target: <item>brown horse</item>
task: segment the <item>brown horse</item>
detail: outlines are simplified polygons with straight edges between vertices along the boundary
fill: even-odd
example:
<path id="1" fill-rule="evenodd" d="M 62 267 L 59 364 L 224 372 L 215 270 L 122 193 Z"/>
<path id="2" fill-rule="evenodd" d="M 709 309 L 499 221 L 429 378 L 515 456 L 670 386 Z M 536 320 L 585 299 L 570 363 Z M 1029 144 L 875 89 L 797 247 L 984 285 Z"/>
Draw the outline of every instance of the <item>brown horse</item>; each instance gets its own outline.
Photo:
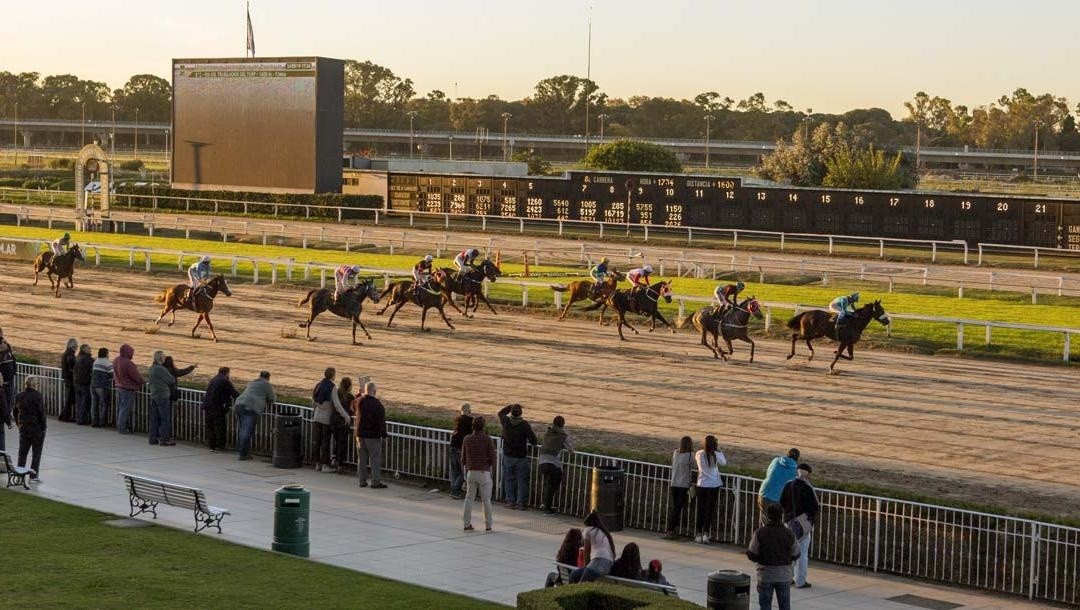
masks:
<path id="1" fill-rule="evenodd" d="M 414 283 L 407 281 L 388 283 L 380 295 L 380 299 L 389 295 L 390 299 L 387 303 L 376 315 L 382 315 L 388 307 L 395 306 L 386 325 L 390 327 L 397 312 L 406 304 L 411 302 L 422 308 L 421 325 L 421 331 L 430 331 L 425 326 L 427 311 L 431 308 L 437 309 L 447 326 L 453 331 L 454 327 L 447 317 L 444 310 L 445 299 L 443 282 L 445 281 L 445 273 L 440 270 L 435 272 L 428 288 L 422 288 L 414 289 Z"/>
<path id="2" fill-rule="evenodd" d="M 657 320 L 662 321 L 674 334 L 675 330 L 659 311 L 659 300 L 661 299 L 670 304 L 672 292 L 670 282 L 661 281 L 650 286 L 641 288 L 637 291 L 631 290 L 616 290 L 606 302 L 609 306 L 616 310 L 619 318 L 618 331 L 621 340 L 626 340 L 621 329 L 624 325 L 638 335 L 638 331 L 627 322 L 625 317 L 627 312 L 631 312 L 651 318 L 650 332 L 654 331 Z"/>
<path id="3" fill-rule="evenodd" d="M 178 284 L 166 289 L 154 299 L 164 304 L 162 311 L 154 324 L 159 324 L 166 315 L 171 313 L 172 317 L 168 325 L 172 326 L 175 321 L 175 311 L 182 308 L 193 311 L 199 315 L 197 322 L 191 331 L 191 336 L 196 337 L 195 332 L 201 323 L 205 320 L 211 331 L 214 343 L 218 341 L 209 314 L 212 310 L 214 305 L 214 299 L 220 291 L 228 297 L 232 294 L 226 279 L 223 275 L 217 275 L 206 282 L 205 287 L 197 292 L 192 299 L 189 294 L 191 288 L 185 284 Z"/>
<path id="4" fill-rule="evenodd" d="M 307 321 L 299 323 L 300 328 L 306 328 L 306 338 L 310 341 L 314 341 L 318 337 L 311 337 L 310 332 L 314 319 L 324 311 L 329 311 L 334 314 L 352 321 L 352 345 L 362 345 L 356 339 L 357 325 L 361 328 L 366 336 L 370 340 L 370 335 L 360 320 L 364 299 L 370 299 L 373 303 L 377 303 L 379 299 L 379 292 L 371 279 L 364 279 L 356 286 L 340 294 L 335 302 L 332 289 L 316 289 L 309 291 L 305 297 L 298 303 L 297 308 L 311 302 Z"/>
<path id="5" fill-rule="evenodd" d="M 441 268 L 444 280 L 442 284 L 444 297 L 458 312 L 467 317 L 473 317 L 469 312 L 471 306 L 474 314 L 481 300 L 493 314 L 498 315 L 483 292 L 483 281 L 486 279 L 494 283 L 501 275 L 501 271 L 492 261 L 485 259 L 479 265 L 466 269 L 462 274 L 451 268 Z M 465 295 L 465 307 L 464 312 L 456 306 L 452 297 L 453 293 Z"/>
<path id="6" fill-rule="evenodd" d="M 792 336 L 791 352 L 786 359 L 791 359 L 795 354 L 795 344 L 800 339 L 804 339 L 810 352 L 808 361 L 812 361 L 814 354 L 811 339 L 826 337 L 838 342 L 835 357 L 829 368 L 831 372 L 840 358 L 853 361 L 853 347 L 871 320 L 876 320 L 887 327 L 890 321 L 879 299 L 856 310 L 838 330 L 837 325 L 837 314 L 821 310 L 813 310 L 800 313 L 793 317 L 787 324 L 788 328 L 795 331 Z M 848 356 L 842 355 L 846 349 Z"/>
<path id="7" fill-rule="evenodd" d="M 562 321 L 567 314 L 571 305 L 579 300 L 591 300 L 595 302 L 586 307 L 584 311 L 591 311 L 601 308 L 599 325 L 604 326 L 603 316 L 608 306 L 607 301 L 616 290 L 618 282 L 623 279 L 624 274 L 610 270 L 597 291 L 594 281 L 588 280 L 579 280 L 573 281 L 566 285 L 554 284 L 550 286 L 553 291 L 569 293 L 567 301 L 558 320 Z"/>
<path id="8" fill-rule="evenodd" d="M 45 251 L 38 255 L 33 264 L 34 278 L 34 287 L 38 284 L 40 272 L 45 271 L 56 297 L 60 297 L 60 289 L 62 281 L 66 278 L 69 290 L 73 288 L 73 272 L 75 260 L 86 262 L 84 256 L 78 244 L 74 244 L 63 254 L 54 258 L 52 251 Z M 52 276 L 57 275 L 55 282 Z"/>
<path id="9" fill-rule="evenodd" d="M 705 307 L 694 313 L 691 319 L 695 328 L 701 333 L 701 344 L 713 351 L 715 358 L 721 358 L 726 361 L 728 355 L 733 354 L 732 339 L 737 339 L 750 344 L 751 348 L 749 362 L 753 362 L 756 344 L 748 335 L 748 322 L 751 315 L 759 319 L 763 318 L 760 304 L 754 297 L 750 297 L 735 307 L 727 309 L 723 314 L 718 315 L 719 308 L 715 306 Z M 722 335 L 727 346 L 727 351 L 718 345 L 718 337 Z M 709 333 L 712 337 L 711 347 L 707 340 Z"/>

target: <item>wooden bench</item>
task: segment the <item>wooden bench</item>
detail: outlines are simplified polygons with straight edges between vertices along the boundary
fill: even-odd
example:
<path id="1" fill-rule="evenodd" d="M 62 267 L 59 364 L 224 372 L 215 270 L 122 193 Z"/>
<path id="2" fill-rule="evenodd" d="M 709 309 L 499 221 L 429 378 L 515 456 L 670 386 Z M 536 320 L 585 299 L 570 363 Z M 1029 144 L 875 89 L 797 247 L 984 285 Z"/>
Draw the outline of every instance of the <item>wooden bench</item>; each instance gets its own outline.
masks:
<path id="1" fill-rule="evenodd" d="M 29 490 L 30 488 L 27 482 L 27 477 L 36 474 L 32 469 L 24 467 L 15 466 L 9 454 L 0 450 L 0 461 L 7 476 L 7 488 L 21 486 L 25 489 Z"/>
<path id="2" fill-rule="evenodd" d="M 195 532 L 215 526 L 220 535 L 221 531 L 220 523 L 223 517 L 230 514 L 228 510 L 208 505 L 203 490 L 177 484 L 170 483 L 126 473 L 120 473 L 129 492 L 130 516 L 134 517 L 148 511 L 157 519 L 156 508 L 161 504 L 192 510 L 195 518 Z"/>
<path id="3" fill-rule="evenodd" d="M 643 589 L 679 599 L 677 588 L 672 585 L 662 585 L 641 580 L 637 580 L 611 576 L 603 576 L 598 579 L 598 582 L 605 582 Z M 557 562 L 554 562 L 558 576 L 557 586 L 570 583 L 570 574 L 577 567 Z"/>

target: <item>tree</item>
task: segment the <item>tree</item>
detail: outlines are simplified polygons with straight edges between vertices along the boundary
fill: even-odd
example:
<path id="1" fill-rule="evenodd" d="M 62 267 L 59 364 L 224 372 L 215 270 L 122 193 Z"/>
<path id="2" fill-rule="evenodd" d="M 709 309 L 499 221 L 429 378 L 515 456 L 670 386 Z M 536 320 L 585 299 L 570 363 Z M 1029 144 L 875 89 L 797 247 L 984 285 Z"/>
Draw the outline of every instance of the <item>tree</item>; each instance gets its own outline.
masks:
<path id="1" fill-rule="evenodd" d="M 19 115 L 25 117 L 36 117 L 45 116 L 44 100 L 38 83 L 40 76 L 38 72 L 25 72 L 16 74 L 11 72 L 3 71 L 0 75 L 0 116 L 10 117 L 15 115 L 15 104 L 18 104 Z"/>
<path id="2" fill-rule="evenodd" d="M 530 122 L 538 133 L 584 133 L 585 107 L 588 102 L 590 108 L 603 106 L 607 96 L 600 93 L 595 82 L 572 75 L 560 75 L 544 79 L 536 85 L 534 95 L 524 101 L 529 112 Z"/>
<path id="3" fill-rule="evenodd" d="M 416 94 L 411 80 L 399 78 L 391 70 L 368 61 L 346 60 L 345 65 L 345 122 L 347 126 L 382 127 L 401 127 L 408 124 L 408 119 L 405 114 L 407 102 Z"/>
<path id="4" fill-rule="evenodd" d="M 528 163 L 528 175 L 550 175 L 552 169 L 551 164 L 544 159 L 532 149 L 517 151 L 511 157 L 512 161 Z"/>
<path id="5" fill-rule="evenodd" d="M 171 86 L 169 82 L 158 76 L 147 74 L 133 75 L 122 89 L 117 89 L 112 96 L 112 100 L 117 110 L 117 120 L 133 121 L 135 117 L 135 109 L 139 108 L 139 120 L 143 122 L 169 122 L 171 113 Z"/>
<path id="6" fill-rule="evenodd" d="M 904 166 L 901 152 L 888 158 L 883 150 L 875 149 L 872 145 L 862 149 L 844 147 L 825 160 L 826 174 L 822 182 L 823 186 L 838 188 L 892 190 L 910 188 L 914 187 L 916 182 L 914 173 Z"/>
<path id="7" fill-rule="evenodd" d="M 74 120 L 82 119 L 84 106 L 86 119 L 103 120 L 111 114 L 108 110 L 111 92 L 105 83 L 96 81 L 82 80 L 73 75 L 52 75 L 44 78 L 41 84 L 41 89 L 47 117 Z"/>
<path id="8" fill-rule="evenodd" d="M 630 140 L 620 140 L 615 142 L 594 147 L 586 156 L 584 160 L 585 166 L 589 168 L 616 171 L 631 171 L 673 173 L 681 172 L 681 165 L 673 152 L 662 146 L 650 143 Z"/>
<path id="9" fill-rule="evenodd" d="M 832 126 L 826 123 L 817 126 L 808 137 L 801 128 L 795 130 L 790 141 L 779 140 L 773 153 L 763 157 L 761 166 L 757 172 L 759 176 L 766 179 L 798 186 L 820 186 L 827 173 L 826 161 L 844 150 L 859 146 L 861 139 L 842 122 Z"/>

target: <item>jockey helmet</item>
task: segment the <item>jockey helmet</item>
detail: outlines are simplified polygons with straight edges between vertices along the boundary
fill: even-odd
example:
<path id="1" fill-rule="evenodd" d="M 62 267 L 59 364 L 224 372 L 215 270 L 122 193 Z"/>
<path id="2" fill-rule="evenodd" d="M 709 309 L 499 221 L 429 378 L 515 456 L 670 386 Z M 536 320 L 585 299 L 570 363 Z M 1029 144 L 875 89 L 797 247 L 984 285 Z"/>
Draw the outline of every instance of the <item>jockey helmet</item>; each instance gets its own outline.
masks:
<path id="1" fill-rule="evenodd" d="M 211 259 L 209 255 L 204 255 L 200 258 L 199 262 L 201 263 L 205 263 L 207 264 L 211 262 Z"/>
<path id="2" fill-rule="evenodd" d="M 741 291 L 745 288 L 745 284 L 741 281 L 736 282 L 736 289 L 737 291 Z"/>
<path id="3" fill-rule="evenodd" d="M 475 248 L 470 248 L 467 253 L 471 257 L 475 257 L 479 255 L 479 251 Z"/>
<path id="4" fill-rule="evenodd" d="M 359 273 L 361 269 L 359 265 L 352 265 L 350 268 L 353 273 Z"/>
<path id="5" fill-rule="evenodd" d="M 849 296 L 850 302 L 855 303 L 859 301 L 860 296 L 859 292 L 854 292 Z"/>
<path id="6" fill-rule="evenodd" d="M 425 263 L 429 263 L 433 262 L 433 256 L 429 254 L 424 256 L 423 260 Z"/>
<path id="7" fill-rule="evenodd" d="M 651 265 L 646 264 L 643 268 L 643 272 L 647 274 L 651 274 L 653 271 L 653 269 Z"/>
<path id="8" fill-rule="evenodd" d="M 608 257 L 604 256 L 606 257 L 602 257 L 602 258 L 600 261 L 601 264 L 607 264 L 609 261 Z"/>
<path id="9" fill-rule="evenodd" d="M 66 232 L 65 232 L 61 240 L 68 241 L 70 240 L 70 234 Z"/>

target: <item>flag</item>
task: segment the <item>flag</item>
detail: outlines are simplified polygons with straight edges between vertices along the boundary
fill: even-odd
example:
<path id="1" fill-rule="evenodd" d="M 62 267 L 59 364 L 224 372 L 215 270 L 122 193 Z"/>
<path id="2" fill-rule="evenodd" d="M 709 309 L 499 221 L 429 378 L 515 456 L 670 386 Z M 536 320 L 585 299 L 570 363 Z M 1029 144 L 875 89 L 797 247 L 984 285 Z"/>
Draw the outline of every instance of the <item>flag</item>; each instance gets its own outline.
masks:
<path id="1" fill-rule="evenodd" d="M 255 46 L 254 37 L 250 13 L 250 6 L 248 3 L 247 8 L 246 31 L 246 53 L 253 57 L 255 56 Z"/>

